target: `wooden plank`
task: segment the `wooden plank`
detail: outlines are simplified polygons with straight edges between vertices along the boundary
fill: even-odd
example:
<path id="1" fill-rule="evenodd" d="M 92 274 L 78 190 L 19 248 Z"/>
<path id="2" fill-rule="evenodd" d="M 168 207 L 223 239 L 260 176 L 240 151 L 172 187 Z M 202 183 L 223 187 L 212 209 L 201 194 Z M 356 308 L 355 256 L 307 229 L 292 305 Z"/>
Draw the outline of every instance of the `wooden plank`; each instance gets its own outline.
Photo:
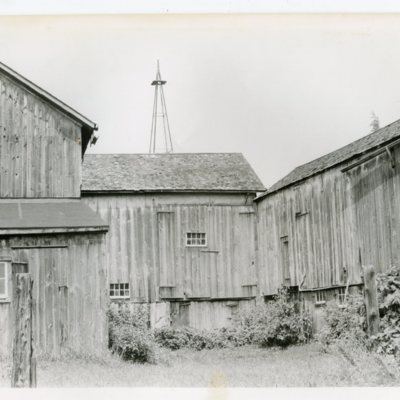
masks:
<path id="1" fill-rule="evenodd" d="M 0 163 L 3 178 L 0 187 L 0 197 L 80 197 L 80 159 L 76 159 L 75 155 L 80 152 L 81 148 L 80 144 L 64 136 L 68 132 L 80 133 L 80 127 L 66 115 L 56 110 L 17 84 L 0 73 L 0 79 L 2 83 L 1 104 L 2 113 L 1 118 L 2 133 L 0 140 L 2 154 Z M 68 187 L 72 176 L 73 187 Z M 65 143 L 73 143 L 72 147 Z"/>
<path id="2" fill-rule="evenodd" d="M 32 328 L 32 286 L 33 282 L 30 275 L 26 273 L 18 273 L 16 276 L 16 296 L 14 300 L 16 305 L 15 320 L 15 328 L 13 351 L 13 359 L 11 379 L 11 386 L 20 388 L 25 387 L 36 387 L 36 365 L 34 361 L 34 357 Z"/>
<path id="3" fill-rule="evenodd" d="M 363 266 L 364 280 L 365 303 L 366 307 L 367 319 L 368 333 L 371 337 L 379 333 L 379 312 L 378 303 L 377 288 L 376 283 L 375 270 L 373 266 Z"/>

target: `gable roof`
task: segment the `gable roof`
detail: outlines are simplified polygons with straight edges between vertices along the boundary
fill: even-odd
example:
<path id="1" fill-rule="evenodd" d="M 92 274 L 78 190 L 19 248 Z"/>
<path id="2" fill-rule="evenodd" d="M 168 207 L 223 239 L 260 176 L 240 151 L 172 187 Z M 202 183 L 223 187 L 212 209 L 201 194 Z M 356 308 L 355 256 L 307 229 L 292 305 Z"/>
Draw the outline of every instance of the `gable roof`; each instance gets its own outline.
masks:
<path id="1" fill-rule="evenodd" d="M 167 154 L 91 154 L 85 155 L 83 166 L 82 193 L 97 192 L 196 192 L 207 191 L 246 192 L 258 192 L 266 189 L 242 154 L 238 153 L 169 153 Z"/>
<path id="2" fill-rule="evenodd" d="M 347 145 L 312 161 L 302 165 L 296 168 L 282 179 L 270 187 L 266 193 L 262 194 L 259 198 L 263 197 L 271 193 L 284 188 L 302 180 L 324 171 L 337 165 L 361 155 L 365 153 L 383 146 L 396 139 L 400 136 L 400 119 L 390 124 Z"/>
<path id="3" fill-rule="evenodd" d="M 49 103 L 54 107 L 82 125 L 82 155 L 84 152 L 94 131 L 98 130 L 97 124 L 92 121 L 48 92 L 15 71 L 6 65 L 0 62 L 0 71 L 6 76 L 16 82 L 35 95 Z"/>
<path id="4" fill-rule="evenodd" d="M 87 205 L 80 200 L 59 200 L 31 199 L 27 200 L 23 199 L 0 199 L 0 234 L 9 234 L 17 232 L 20 234 L 55 232 L 73 232 L 104 231 L 108 230 L 108 225 Z"/>

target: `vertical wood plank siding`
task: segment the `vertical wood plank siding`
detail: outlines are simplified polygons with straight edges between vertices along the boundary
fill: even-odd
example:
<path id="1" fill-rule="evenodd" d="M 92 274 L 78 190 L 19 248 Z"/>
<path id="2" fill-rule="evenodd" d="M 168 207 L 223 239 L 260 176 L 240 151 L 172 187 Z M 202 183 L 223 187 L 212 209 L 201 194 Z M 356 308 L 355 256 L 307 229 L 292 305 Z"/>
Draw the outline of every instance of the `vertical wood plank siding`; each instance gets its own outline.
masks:
<path id="1" fill-rule="evenodd" d="M 106 238 L 107 244 L 107 262 L 110 273 L 110 282 L 130 282 L 132 301 L 155 302 L 163 299 L 252 297 L 256 295 L 256 253 L 255 249 L 256 217 L 254 205 L 245 206 L 241 196 L 232 197 L 225 205 L 207 204 L 198 204 L 200 196 L 193 196 L 189 199 L 179 195 L 171 196 L 166 198 L 148 195 L 110 195 L 106 196 L 89 196 L 83 198 L 102 218 L 110 224 L 110 230 Z M 207 247 L 186 247 L 186 232 L 205 232 L 207 237 Z"/>
<path id="2" fill-rule="evenodd" d="M 105 262 L 105 243 L 103 234 L 83 234 L 79 235 L 58 235 L 37 237 L 14 237 L 8 240 L 1 240 L 1 256 L 7 256 L 15 262 L 23 262 L 28 263 L 28 271 L 32 274 L 33 282 L 34 330 L 36 348 L 39 354 L 44 353 L 54 356 L 60 355 L 64 351 L 70 351 L 83 354 L 98 354 L 107 349 L 108 339 L 106 313 L 108 302 L 108 280 Z M 9 335 L 0 335 L 0 354 L 7 354 L 7 348 L 11 347 L 12 329 L 12 303 L 2 303 L 0 311 L 1 327 L 6 326 Z M 29 248 L 11 248 L 15 246 L 29 246 Z"/>
<path id="3" fill-rule="evenodd" d="M 75 122 L 5 76 L 0 73 L 0 197 L 32 198 L 36 197 L 80 197 L 81 171 L 81 127 Z"/>
<path id="4" fill-rule="evenodd" d="M 302 289 L 322 288 L 346 284 L 348 274 L 351 284 L 361 284 L 361 268 L 359 257 L 364 265 L 373 264 L 379 272 L 400 261 L 400 184 L 399 169 L 400 149 L 397 147 L 392 150 L 396 163 L 395 168 L 391 167 L 387 154 L 383 154 L 344 173 L 340 171 L 346 164 L 327 170 L 300 183 L 280 190 L 267 196 L 258 203 L 258 253 L 262 291 L 265 295 L 274 294 L 285 281 L 283 264 L 285 258 L 289 257 L 289 285 L 294 286 L 300 285 L 304 278 Z M 288 240 L 288 256 L 282 249 L 282 240 Z"/>

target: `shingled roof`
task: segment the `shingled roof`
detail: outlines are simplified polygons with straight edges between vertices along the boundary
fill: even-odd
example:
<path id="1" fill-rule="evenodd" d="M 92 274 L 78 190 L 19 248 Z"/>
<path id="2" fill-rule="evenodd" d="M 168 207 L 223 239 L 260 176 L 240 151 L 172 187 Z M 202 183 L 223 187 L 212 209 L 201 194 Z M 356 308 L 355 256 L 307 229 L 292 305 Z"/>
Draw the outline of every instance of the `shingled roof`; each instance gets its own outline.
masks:
<path id="1" fill-rule="evenodd" d="M 104 231 L 108 230 L 108 225 L 87 205 L 80 200 L 28 199 L 0 199 L 0 235 L 9 234 L 13 231 L 17 231 L 22 234 L 28 234 L 34 231 L 68 232 L 81 231 Z"/>
<path id="2" fill-rule="evenodd" d="M 99 192 L 188 192 L 215 191 L 240 192 L 260 192 L 266 189 L 242 154 L 238 153 L 172 153 L 168 154 L 89 154 L 85 155 L 83 167 L 82 193 Z"/>
<path id="3" fill-rule="evenodd" d="M 263 197 L 271 193 L 293 184 L 349 160 L 380 147 L 396 139 L 400 136 L 400 119 L 390 124 L 339 149 L 325 155 L 308 163 L 302 165 L 296 168 L 282 179 L 270 187 L 268 191 L 260 197 Z"/>

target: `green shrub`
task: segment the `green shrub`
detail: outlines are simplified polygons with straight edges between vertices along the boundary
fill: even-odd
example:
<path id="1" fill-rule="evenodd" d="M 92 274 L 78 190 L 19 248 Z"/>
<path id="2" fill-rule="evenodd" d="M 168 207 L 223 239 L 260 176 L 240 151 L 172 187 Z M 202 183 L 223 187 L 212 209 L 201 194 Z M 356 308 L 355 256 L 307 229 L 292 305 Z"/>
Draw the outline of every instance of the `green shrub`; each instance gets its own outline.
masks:
<path id="1" fill-rule="evenodd" d="M 377 281 L 378 299 L 380 319 L 380 332 L 376 336 L 372 338 L 372 342 L 378 352 L 399 356 L 400 354 L 400 267 L 393 266 L 385 273 L 377 274 Z"/>
<path id="2" fill-rule="evenodd" d="M 258 306 L 251 310 L 239 311 L 235 316 L 231 327 L 218 329 L 210 331 L 204 331 L 186 327 L 166 327 L 155 330 L 156 342 L 161 346 L 174 350 L 182 348 L 190 348 L 195 350 L 237 347 L 250 344 L 257 344 L 261 346 L 276 346 L 285 347 L 289 345 L 305 342 L 310 337 L 311 327 L 309 315 L 298 311 L 298 303 L 290 300 L 287 290 L 282 290 L 278 296 L 271 302 Z"/>
<path id="3" fill-rule="evenodd" d="M 282 288 L 277 296 L 271 301 L 262 306 L 258 307 L 255 314 L 252 318 L 250 324 L 249 337 L 252 338 L 252 342 L 263 347 L 277 346 L 282 347 L 306 342 L 311 337 L 311 322 L 309 314 L 305 311 L 299 312 L 300 308 L 298 302 L 291 300 L 287 288 Z"/>
<path id="4" fill-rule="evenodd" d="M 135 309 L 135 312 L 131 311 L 126 307 L 116 308 L 110 308 L 108 312 L 109 324 L 109 346 L 112 352 L 119 355 L 124 361 L 141 362 L 145 362 L 156 363 L 156 344 L 153 333 L 148 327 L 149 316 L 146 306 Z"/>
<path id="5" fill-rule="evenodd" d="M 190 348 L 196 350 L 231 347 L 229 335 L 227 334 L 228 330 L 224 328 L 217 330 L 208 331 L 187 327 L 162 327 L 154 331 L 156 341 L 158 345 L 168 348 L 172 350 L 177 350 L 183 348 Z"/>
<path id="6" fill-rule="evenodd" d="M 217 337 L 213 337 L 213 332 L 211 331 L 195 330 L 197 331 L 194 331 L 192 336 L 190 340 L 190 348 L 191 348 L 198 351 L 200 350 L 207 349 L 211 349 L 220 347 L 217 343 L 216 338 L 217 340 Z M 215 332 L 218 334 L 218 331 Z"/>
<path id="7" fill-rule="evenodd" d="M 172 350 L 177 350 L 182 348 L 189 347 L 191 339 L 193 335 L 191 328 L 181 327 L 166 327 L 168 326 L 160 328 L 154 330 L 155 339 L 157 344 L 164 347 L 168 348 Z"/>
<path id="8" fill-rule="evenodd" d="M 328 304 L 325 317 L 327 324 L 317 336 L 321 343 L 325 345 L 346 341 L 370 350 L 374 350 L 379 353 L 392 355 L 396 356 L 400 356 L 400 267 L 391 267 L 387 272 L 383 273 L 377 274 L 377 280 L 378 302 L 380 318 L 380 331 L 376 336 L 368 337 L 366 333 L 367 327 L 364 300 L 362 296 L 350 296 L 345 306 L 340 306 L 336 304 Z"/>
<path id="9" fill-rule="evenodd" d="M 216 334 L 214 339 L 219 347 L 238 347 L 254 343 L 253 342 L 253 336 L 252 325 L 247 324 L 248 319 L 246 317 L 240 318 L 245 313 L 239 313 L 234 320 L 233 327 L 221 328 Z"/>
<path id="10" fill-rule="evenodd" d="M 326 346 L 334 343 L 338 341 L 349 341 L 363 345 L 367 345 L 366 324 L 366 312 L 363 297 L 359 295 L 348 296 L 348 299 L 345 305 L 340 305 L 334 302 L 328 303 L 325 310 L 325 320 L 326 324 L 322 327 L 320 332 L 316 336 L 321 343 Z"/>

